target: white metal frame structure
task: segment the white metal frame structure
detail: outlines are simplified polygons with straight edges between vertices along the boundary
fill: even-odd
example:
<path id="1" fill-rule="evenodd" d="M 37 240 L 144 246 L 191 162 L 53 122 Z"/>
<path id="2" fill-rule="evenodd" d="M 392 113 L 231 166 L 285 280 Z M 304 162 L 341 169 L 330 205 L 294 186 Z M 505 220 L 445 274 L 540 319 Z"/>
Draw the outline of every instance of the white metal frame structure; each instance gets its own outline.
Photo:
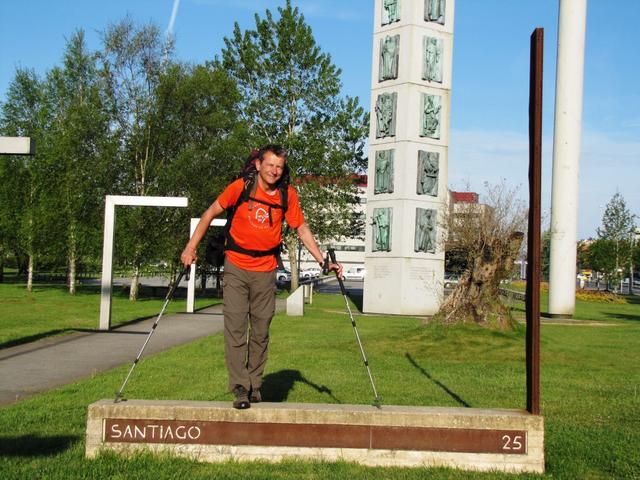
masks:
<path id="1" fill-rule="evenodd" d="M 14 137 L 0 136 L 0 154 L 7 155 L 35 155 L 35 141 L 30 137 Z"/>
<path id="2" fill-rule="evenodd" d="M 115 206 L 139 206 L 162 207 L 188 207 L 188 199 L 185 197 L 166 197 L 144 196 L 119 196 L 107 195 L 105 198 L 105 212 L 103 246 L 100 316 L 99 330 L 107 331 L 110 329 L 113 273 L 112 262 L 113 264 L 113 248 L 115 224 Z"/>

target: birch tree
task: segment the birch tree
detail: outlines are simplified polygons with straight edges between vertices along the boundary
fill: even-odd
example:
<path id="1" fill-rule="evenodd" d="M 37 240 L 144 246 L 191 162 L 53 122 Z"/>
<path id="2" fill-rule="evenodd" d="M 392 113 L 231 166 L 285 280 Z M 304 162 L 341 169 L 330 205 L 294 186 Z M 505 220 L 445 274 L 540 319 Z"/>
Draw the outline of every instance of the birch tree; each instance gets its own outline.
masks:
<path id="1" fill-rule="evenodd" d="M 161 73 L 171 59 L 172 43 L 163 37 L 158 27 L 152 24 L 138 26 L 129 17 L 110 26 L 102 33 L 103 46 L 99 56 L 101 63 L 101 72 L 113 120 L 113 128 L 120 141 L 118 154 L 122 172 L 120 194 L 143 196 L 163 194 L 158 178 L 166 160 L 156 153 L 156 140 L 160 126 L 154 122 L 155 94 Z M 126 231 L 130 233 L 128 244 L 128 256 L 133 269 L 130 293 L 130 300 L 137 299 L 141 264 L 152 252 L 158 241 L 159 232 L 156 227 L 162 220 L 159 212 L 148 209 L 132 208 L 120 216 L 127 221 Z"/>

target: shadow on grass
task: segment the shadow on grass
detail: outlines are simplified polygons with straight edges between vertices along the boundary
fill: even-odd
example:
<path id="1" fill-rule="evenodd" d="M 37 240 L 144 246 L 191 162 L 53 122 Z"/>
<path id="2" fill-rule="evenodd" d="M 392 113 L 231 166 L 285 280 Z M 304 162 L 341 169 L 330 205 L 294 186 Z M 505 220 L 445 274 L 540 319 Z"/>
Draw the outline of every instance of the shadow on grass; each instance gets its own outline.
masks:
<path id="1" fill-rule="evenodd" d="M 264 401 L 277 402 L 283 402 L 287 400 L 289 393 L 293 388 L 296 382 L 299 382 L 308 385 L 318 392 L 327 394 L 337 403 L 341 403 L 332 393 L 330 389 L 324 385 L 320 386 L 312 382 L 303 376 L 300 371 L 287 369 L 266 375 L 263 380 L 263 384 L 261 388 L 261 393 Z"/>
<path id="2" fill-rule="evenodd" d="M 81 437 L 75 436 L 58 436 L 44 437 L 32 435 L 25 435 L 21 436 L 0 436 L 0 456 L 28 457 L 47 456 L 52 454 L 56 454 L 68 449 L 72 443 L 79 441 Z"/>
<path id="3" fill-rule="evenodd" d="M 148 334 L 148 331 L 121 331 L 117 329 L 141 322 L 148 319 L 156 319 L 158 314 L 156 314 L 138 317 L 112 326 L 109 331 L 102 331 L 97 329 L 87 328 L 68 328 L 51 330 L 32 335 L 14 339 L 0 343 L 0 350 L 34 342 L 48 337 L 61 336 L 71 333 L 77 332 L 88 333 L 105 333 Z M 207 305 L 200 307 L 194 311 L 200 315 L 213 315 L 220 316 L 223 314 L 216 312 L 209 313 L 201 311 L 220 304 L 218 300 Z M 170 313 L 166 315 L 172 315 L 176 313 Z"/>
<path id="4" fill-rule="evenodd" d="M 628 304 L 640 305 L 640 295 L 636 294 L 632 295 L 626 295 L 624 296 Z M 634 290 L 635 291 L 636 291 L 635 287 Z"/>
<path id="5" fill-rule="evenodd" d="M 357 309 L 361 314 L 363 311 L 363 293 L 356 293 L 352 292 L 348 292 L 348 296 L 352 301 Z"/>
<path id="6" fill-rule="evenodd" d="M 405 353 L 405 356 L 410 363 L 421 373 L 444 391 L 459 404 L 465 407 L 471 407 L 471 405 L 454 392 L 448 388 L 445 384 L 436 379 L 430 374 L 413 359 L 409 353 Z"/>

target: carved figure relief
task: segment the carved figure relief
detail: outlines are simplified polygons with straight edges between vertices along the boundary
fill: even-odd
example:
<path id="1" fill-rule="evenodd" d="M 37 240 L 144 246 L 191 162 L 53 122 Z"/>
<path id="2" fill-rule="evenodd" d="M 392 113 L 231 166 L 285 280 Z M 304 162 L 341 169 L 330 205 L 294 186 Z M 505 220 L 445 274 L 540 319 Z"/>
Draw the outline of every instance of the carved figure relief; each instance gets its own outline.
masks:
<path id="1" fill-rule="evenodd" d="M 383 93 L 378 95 L 375 108 L 376 114 L 376 138 L 392 137 L 395 136 L 395 117 L 397 98 L 397 93 Z"/>
<path id="2" fill-rule="evenodd" d="M 442 83 L 442 73 L 443 69 L 442 65 L 443 51 L 443 42 L 440 38 L 424 36 L 424 52 L 423 73 L 422 78 L 428 81 Z"/>
<path id="3" fill-rule="evenodd" d="M 435 152 L 419 151 L 418 156 L 417 183 L 417 195 L 423 195 L 438 196 L 438 191 L 439 158 L 439 153 Z"/>
<path id="4" fill-rule="evenodd" d="M 382 81 L 390 79 L 397 79 L 398 77 L 399 49 L 400 35 L 395 35 L 393 36 L 387 36 L 383 39 L 380 40 L 380 49 L 379 72 L 379 81 Z"/>
<path id="5" fill-rule="evenodd" d="M 415 231 L 414 250 L 416 252 L 435 253 L 436 249 L 436 210 L 417 208 L 416 212 Z"/>
<path id="6" fill-rule="evenodd" d="M 438 24 L 444 25 L 445 21 L 445 16 L 446 0 L 425 0 L 425 15 L 424 17 L 426 21 L 440 23 Z"/>
<path id="7" fill-rule="evenodd" d="M 419 136 L 440 139 L 440 134 L 441 100 L 441 96 L 422 93 L 422 116 Z"/>
<path id="8" fill-rule="evenodd" d="M 375 160 L 374 194 L 389 193 L 393 193 L 394 189 L 393 177 L 394 173 L 394 150 L 386 150 L 376 151 Z"/>
<path id="9" fill-rule="evenodd" d="M 373 233 L 372 238 L 373 242 L 372 249 L 373 252 L 380 251 L 384 251 L 388 252 L 391 251 L 391 238 L 392 214 L 392 208 L 373 208 L 372 229 Z"/>
<path id="10" fill-rule="evenodd" d="M 392 23 L 400 21 L 400 0 L 383 0 L 382 5 L 383 8 L 382 13 L 382 25 L 386 25 Z"/>

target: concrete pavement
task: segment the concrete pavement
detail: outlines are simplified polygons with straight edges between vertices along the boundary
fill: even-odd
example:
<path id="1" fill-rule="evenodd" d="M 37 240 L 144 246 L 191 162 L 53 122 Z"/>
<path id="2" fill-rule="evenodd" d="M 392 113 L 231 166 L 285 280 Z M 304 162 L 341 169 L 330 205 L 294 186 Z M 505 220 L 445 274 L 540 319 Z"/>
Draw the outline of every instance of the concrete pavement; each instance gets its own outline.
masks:
<path id="1" fill-rule="evenodd" d="M 25 344 L 0 350 L 0 405 L 12 403 L 31 395 L 67 384 L 123 364 L 131 364 L 140 350 L 156 318 L 155 316 L 142 321 L 115 328 L 108 332 L 93 331 L 89 332 L 77 332 L 66 335 L 48 338 Z M 222 304 L 204 309 L 192 314 L 173 314 L 163 316 L 145 349 L 143 357 L 222 331 L 223 327 Z M 277 311 L 284 310 L 284 301 L 277 299 Z"/>

